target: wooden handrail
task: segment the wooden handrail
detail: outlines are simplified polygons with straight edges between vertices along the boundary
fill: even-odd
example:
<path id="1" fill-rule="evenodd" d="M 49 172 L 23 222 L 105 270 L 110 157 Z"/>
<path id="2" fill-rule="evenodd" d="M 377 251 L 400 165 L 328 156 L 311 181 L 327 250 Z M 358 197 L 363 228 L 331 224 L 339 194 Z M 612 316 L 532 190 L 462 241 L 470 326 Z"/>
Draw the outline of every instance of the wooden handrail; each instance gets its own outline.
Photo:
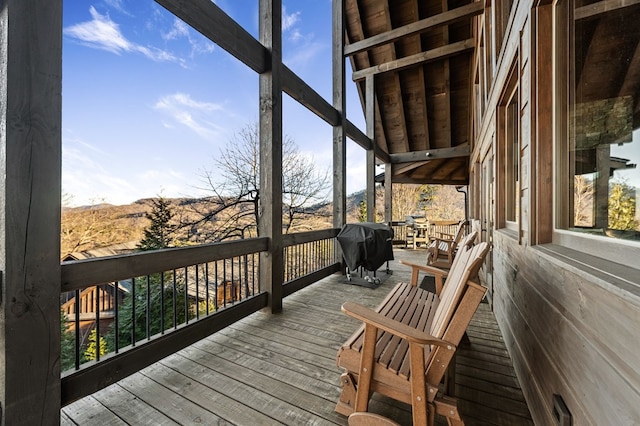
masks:
<path id="1" fill-rule="evenodd" d="M 215 243 L 191 247 L 170 248 L 156 251 L 144 252 L 100 258 L 63 262 L 61 273 L 61 293 L 83 288 L 92 285 L 116 281 L 137 276 L 141 276 L 197 264 L 215 261 L 248 254 L 266 251 L 268 247 L 268 238 L 252 238 L 243 240 Z"/>

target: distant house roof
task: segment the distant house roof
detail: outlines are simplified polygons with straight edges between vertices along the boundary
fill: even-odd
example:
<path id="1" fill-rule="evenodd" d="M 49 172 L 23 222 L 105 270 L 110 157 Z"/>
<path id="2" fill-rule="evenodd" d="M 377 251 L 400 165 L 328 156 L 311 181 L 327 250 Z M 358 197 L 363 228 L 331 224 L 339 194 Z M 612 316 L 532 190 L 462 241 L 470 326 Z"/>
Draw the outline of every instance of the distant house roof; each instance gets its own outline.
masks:
<path id="1" fill-rule="evenodd" d="M 69 253 L 62 257 L 62 261 L 82 260 L 92 258 L 104 257 L 117 255 L 130 253 L 136 250 L 137 248 L 138 241 L 130 241 L 128 242 L 122 243 L 100 248 L 78 252 Z"/>

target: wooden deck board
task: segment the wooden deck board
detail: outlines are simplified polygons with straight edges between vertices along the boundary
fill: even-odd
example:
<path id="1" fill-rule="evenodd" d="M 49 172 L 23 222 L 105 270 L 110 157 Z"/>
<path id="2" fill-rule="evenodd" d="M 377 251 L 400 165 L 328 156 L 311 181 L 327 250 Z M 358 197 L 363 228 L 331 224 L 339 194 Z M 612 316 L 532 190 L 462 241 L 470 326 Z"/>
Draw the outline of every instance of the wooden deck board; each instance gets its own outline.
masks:
<path id="1" fill-rule="evenodd" d="M 335 275 L 288 297 L 281 314 L 271 315 L 259 312 L 95 394 L 67 406 L 61 411 L 61 425 L 184 424 L 197 422 L 204 424 L 280 424 L 347 425 L 346 418 L 333 411 L 339 396 L 339 377 L 341 372 L 335 365 L 336 350 L 360 324 L 340 312 L 340 305 L 349 299 L 374 307 L 397 282 L 409 280 L 409 269 L 393 261 L 390 268 L 395 272 L 376 289 L 347 284 L 344 277 Z M 532 424 L 531 420 L 496 322 L 487 304 L 482 304 L 469 330 L 469 343 L 461 345 L 458 351 L 456 383 L 460 409 L 467 425 L 492 425 Z M 385 415 L 404 425 L 411 424 L 410 406 L 379 395 L 373 395 L 369 410 Z M 419 262 L 424 256 L 424 251 L 395 249 L 396 257 Z"/>

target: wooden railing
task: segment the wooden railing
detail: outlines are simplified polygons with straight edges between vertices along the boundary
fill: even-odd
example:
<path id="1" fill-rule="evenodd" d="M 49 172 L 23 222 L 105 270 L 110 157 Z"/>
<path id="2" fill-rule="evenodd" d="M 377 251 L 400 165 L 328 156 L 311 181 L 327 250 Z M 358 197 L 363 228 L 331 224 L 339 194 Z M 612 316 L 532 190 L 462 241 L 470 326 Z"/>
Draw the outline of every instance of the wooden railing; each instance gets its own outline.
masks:
<path id="1" fill-rule="evenodd" d="M 338 229 L 329 229 L 322 231 L 314 231 L 287 235 L 283 236 L 284 254 L 284 286 L 283 293 L 285 297 L 306 286 L 340 270 L 340 259 L 338 255 L 336 237 L 339 231 Z"/>
<path id="2" fill-rule="evenodd" d="M 267 306 L 268 295 L 260 285 L 260 253 L 267 250 L 269 242 L 266 237 L 192 247 L 178 248 L 62 263 L 62 292 L 66 297 L 62 313 L 68 329 L 62 336 L 61 362 L 67 369 L 62 376 L 62 405 L 66 404 L 100 389 L 137 371 Z M 340 270 L 335 237 L 339 230 L 331 229 L 283 236 L 285 271 L 283 297 Z"/>
<path id="3" fill-rule="evenodd" d="M 407 247 L 414 247 L 414 243 L 418 242 L 422 247 L 426 247 L 426 243 L 428 242 L 430 237 L 446 234 L 452 235 L 456 233 L 458 222 L 457 220 L 440 220 L 438 221 L 429 221 L 428 224 L 422 225 L 420 230 L 408 225 L 403 221 L 396 221 L 392 222 L 392 228 L 394 232 L 393 244 L 403 244 Z M 413 240 L 417 237 L 417 241 Z"/>

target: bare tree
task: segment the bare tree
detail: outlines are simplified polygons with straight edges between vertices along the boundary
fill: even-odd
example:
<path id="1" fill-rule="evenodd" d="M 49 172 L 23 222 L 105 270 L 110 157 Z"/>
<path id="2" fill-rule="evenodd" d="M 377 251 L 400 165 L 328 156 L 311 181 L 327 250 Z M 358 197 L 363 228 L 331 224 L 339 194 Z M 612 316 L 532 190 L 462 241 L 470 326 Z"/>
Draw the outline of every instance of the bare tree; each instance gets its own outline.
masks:
<path id="1" fill-rule="evenodd" d="M 253 123 L 248 125 L 235 135 L 222 149 L 213 169 L 205 170 L 203 177 L 205 188 L 212 193 L 205 208 L 199 207 L 200 218 L 190 223 L 199 239 L 211 241 L 249 237 L 257 235 L 258 206 L 260 197 L 259 178 L 259 137 L 257 124 Z M 324 199 L 328 188 L 329 173 L 320 171 L 312 161 L 300 153 L 294 141 L 286 135 L 283 142 L 283 220 L 284 232 L 288 232 L 299 226 L 297 219 L 306 215 L 308 206 Z"/>
<path id="2" fill-rule="evenodd" d="M 574 178 L 574 226 L 579 226 L 590 227 L 594 226 L 593 219 L 594 188 L 594 181 L 582 175 L 576 175 Z"/>
<path id="3" fill-rule="evenodd" d="M 392 219 L 398 221 L 405 221 L 406 216 L 414 214 L 418 211 L 418 202 L 420 194 L 421 185 L 413 184 L 396 184 L 393 186 L 392 197 L 392 208 L 393 210 Z"/>
<path id="4" fill-rule="evenodd" d="M 451 185 L 429 185 L 432 189 L 431 194 L 431 198 L 425 210 L 427 218 L 432 221 L 437 220 L 461 220 L 465 219 L 465 215 L 464 194 L 457 192 L 456 187 Z"/>
<path id="5" fill-rule="evenodd" d="M 117 223 L 121 215 L 116 209 L 103 205 L 95 204 L 89 207 L 75 208 L 63 208 L 61 219 L 61 255 L 64 256 L 73 252 L 84 251 L 138 239 L 138 230 Z"/>

